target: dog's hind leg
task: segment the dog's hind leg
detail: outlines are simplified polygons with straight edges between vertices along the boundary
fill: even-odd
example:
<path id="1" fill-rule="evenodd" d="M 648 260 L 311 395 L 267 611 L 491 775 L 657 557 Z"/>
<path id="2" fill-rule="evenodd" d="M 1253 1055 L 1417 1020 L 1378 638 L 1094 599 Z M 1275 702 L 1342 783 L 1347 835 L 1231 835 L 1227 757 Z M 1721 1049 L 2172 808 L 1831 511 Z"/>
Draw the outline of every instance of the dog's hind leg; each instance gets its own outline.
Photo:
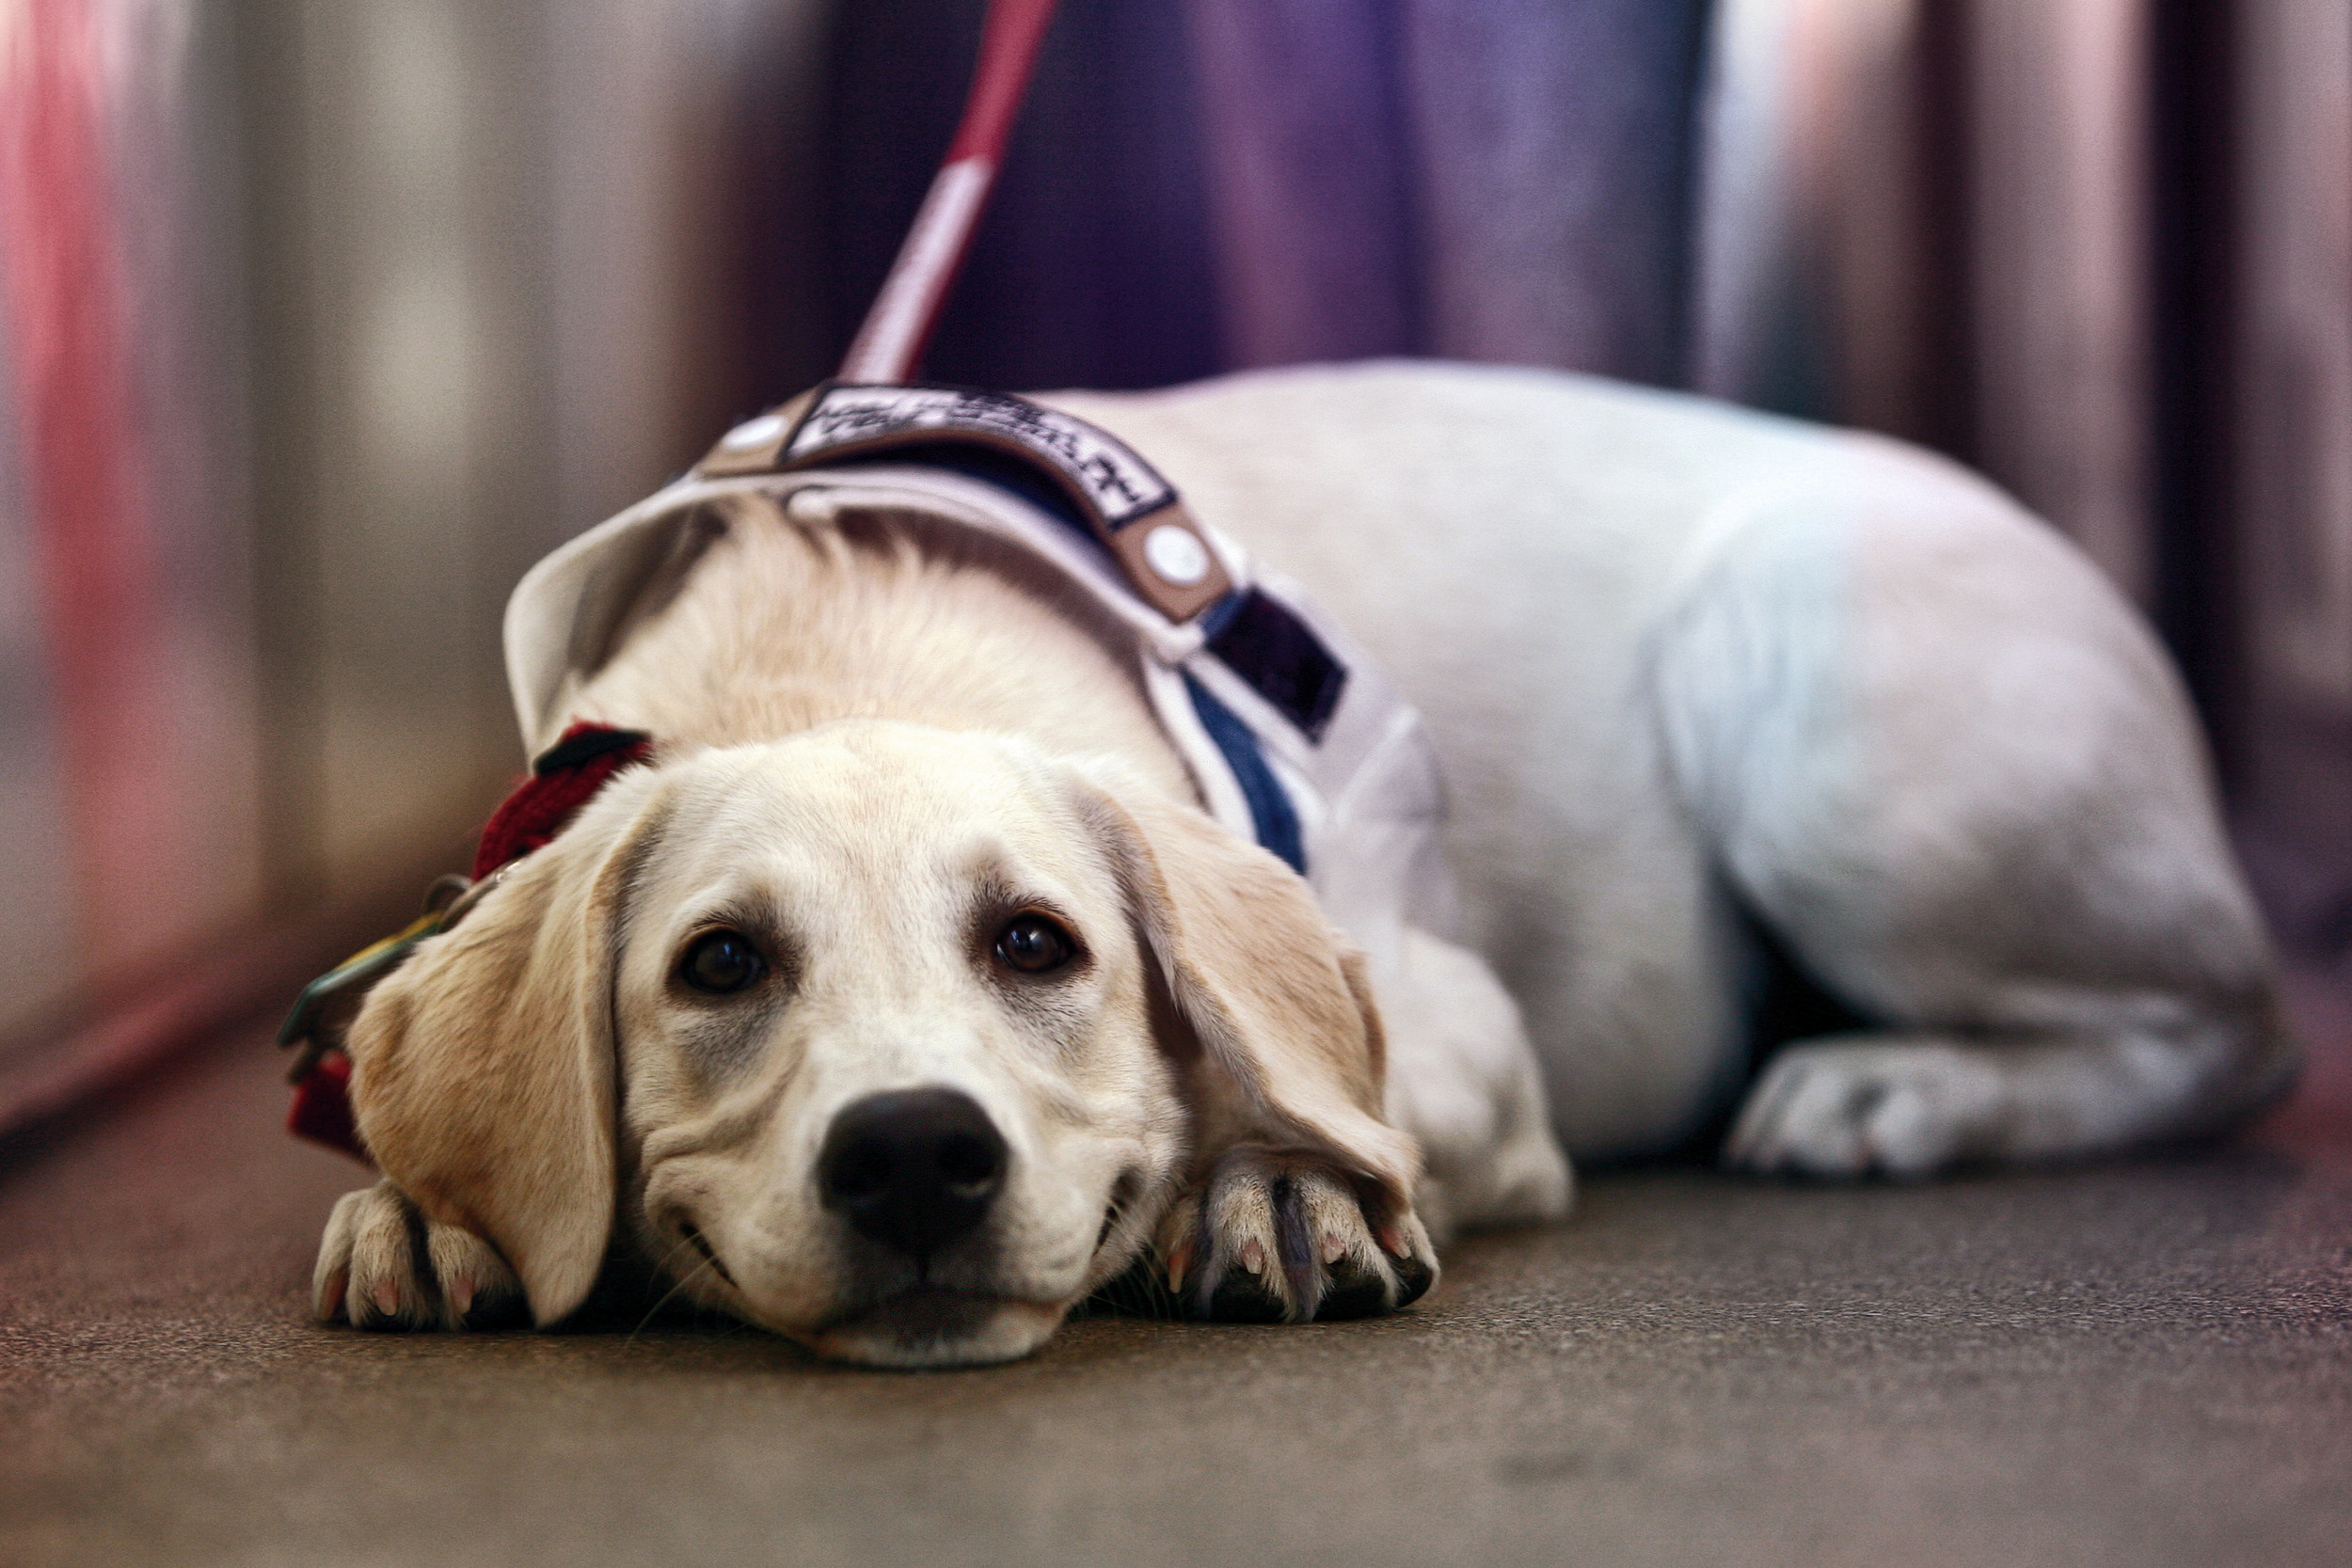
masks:
<path id="1" fill-rule="evenodd" d="M 1749 1170 L 1837 1177 L 1875 1174 L 1909 1179 L 1978 1160 L 2031 1161 L 2080 1156 L 2218 1129 L 2269 1097 L 2292 1077 L 2291 1053 L 2263 1047 L 2266 1027 L 2259 1017 L 2197 1016 L 2185 1010 L 2170 1021 L 2099 1022 L 2074 1031 L 1896 1029 L 1838 1036 L 1793 1044 L 1774 1058 L 1747 1099 L 1723 1151 L 1725 1164 Z M 2270 1070 L 2245 1072 L 2248 1058 L 2266 1058 Z"/>
<path id="2" fill-rule="evenodd" d="M 1731 883 L 1814 976 L 1878 1029 L 1795 1043 L 1769 1063 L 1740 1113 L 1724 1156 L 1748 1169 L 1915 1176 L 1969 1159 L 2034 1160 L 2083 1155 L 2219 1129 L 2263 1103 L 2292 1079 L 2296 1053 L 2277 1024 L 2265 936 L 2224 843 L 2185 694 L 2143 626 L 2072 549 L 1989 490 L 1946 480 L 1764 520 L 1725 550 L 1688 599 L 1660 651 L 1658 689 L 1681 789 Z"/>

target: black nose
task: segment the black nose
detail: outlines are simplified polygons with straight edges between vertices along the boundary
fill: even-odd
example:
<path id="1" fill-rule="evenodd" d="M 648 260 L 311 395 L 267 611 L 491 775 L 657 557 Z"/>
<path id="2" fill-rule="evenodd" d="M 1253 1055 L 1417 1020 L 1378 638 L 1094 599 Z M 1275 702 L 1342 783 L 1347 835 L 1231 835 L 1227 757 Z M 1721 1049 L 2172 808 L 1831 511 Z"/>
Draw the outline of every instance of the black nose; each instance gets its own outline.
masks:
<path id="1" fill-rule="evenodd" d="M 918 1258 L 933 1254 L 965 1235 L 979 1223 L 1003 1184 L 1009 1148 L 982 1107 L 959 1090 L 926 1088 L 873 1094 L 844 1108 L 835 1117 L 819 1156 L 817 1172 L 823 1202 L 868 1238 Z"/>

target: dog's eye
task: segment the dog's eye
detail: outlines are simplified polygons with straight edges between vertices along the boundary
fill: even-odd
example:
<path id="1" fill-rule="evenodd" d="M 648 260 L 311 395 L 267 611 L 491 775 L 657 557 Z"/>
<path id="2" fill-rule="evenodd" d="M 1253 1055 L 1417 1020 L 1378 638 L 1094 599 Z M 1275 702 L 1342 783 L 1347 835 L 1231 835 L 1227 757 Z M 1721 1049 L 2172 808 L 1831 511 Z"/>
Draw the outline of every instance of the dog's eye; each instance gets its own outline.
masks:
<path id="1" fill-rule="evenodd" d="M 994 952 L 1009 967 L 1025 974 L 1043 974 L 1061 968 L 1075 956 L 1076 944 L 1068 932 L 1056 922 L 1039 913 L 1024 913 L 1009 921 L 996 939 Z"/>
<path id="2" fill-rule="evenodd" d="M 739 932 L 720 929 L 701 937 L 688 950 L 679 970 L 681 978 L 692 989 L 722 995 L 741 990 L 757 982 L 766 973 L 766 963 L 749 941 Z"/>

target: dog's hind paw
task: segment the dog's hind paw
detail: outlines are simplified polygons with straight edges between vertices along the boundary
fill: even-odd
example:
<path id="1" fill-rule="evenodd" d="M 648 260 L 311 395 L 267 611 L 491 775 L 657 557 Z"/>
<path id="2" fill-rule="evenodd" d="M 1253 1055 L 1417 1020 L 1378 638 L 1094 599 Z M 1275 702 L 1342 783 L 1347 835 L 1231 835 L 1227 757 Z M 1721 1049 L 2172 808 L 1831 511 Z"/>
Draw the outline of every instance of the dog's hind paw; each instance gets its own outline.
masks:
<path id="1" fill-rule="evenodd" d="M 1155 1248 L 1167 1270 L 1168 1288 L 1191 1316 L 1226 1321 L 1298 1323 L 1373 1315 L 1401 1307 L 1423 1295 L 1438 1275 L 1436 1256 L 1421 1221 L 1408 1210 L 1377 1218 L 1369 1216 L 1349 1182 L 1313 1156 L 1241 1146 L 1220 1157 L 1205 1185 L 1177 1199 L 1160 1228 Z"/>
<path id="2" fill-rule="evenodd" d="M 1920 1041 L 1867 1043 L 1866 1037 L 1846 1037 L 1792 1046 L 1774 1058 L 1753 1086 L 1723 1150 L 1723 1164 L 1734 1169 L 1836 1178 L 1880 1175 L 1901 1180 L 1922 1178 L 1970 1157 L 1980 1157 L 2001 1117 L 2006 1089 L 1998 1066 L 1963 1048 Z"/>
<path id="3" fill-rule="evenodd" d="M 321 1322 L 347 1321 L 356 1327 L 395 1330 L 465 1329 L 518 1321 L 526 1316 L 520 1284 L 496 1250 L 470 1232 L 429 1220 L 389 1180 L 340 1198 L 329 1218 L 313 1277 L 313 1315 Z"/>

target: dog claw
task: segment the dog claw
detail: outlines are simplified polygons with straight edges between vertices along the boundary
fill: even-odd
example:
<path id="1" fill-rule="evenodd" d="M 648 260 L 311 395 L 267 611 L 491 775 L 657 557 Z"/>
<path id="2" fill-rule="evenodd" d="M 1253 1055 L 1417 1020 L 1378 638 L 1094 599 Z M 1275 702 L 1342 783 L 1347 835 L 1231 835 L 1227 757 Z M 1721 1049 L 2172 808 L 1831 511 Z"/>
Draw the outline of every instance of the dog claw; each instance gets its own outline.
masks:
<path id="1" fill-rule="evenodd" d="M 1173 1291 L 1189 1314 L 1222 1322 L 1300 1323 L 1373 1315 L 1404 1306 L 1425 1292 L 1436 1278 L 1436 1263 L 1418 1222 L 1408 1211 L 1375 1220 L 1350 1179 L 1311 1155 L 1241 1145 L 1219 1157 L 1205 1184 L 1173 1205 L 1159 1242 Z"/>
<path id="2" fill-rule="evenodd" d="M 1173 1294 L 1181 1294 L 1184 1279 L 1193 1263 L 1193 1247 L 1187 1243 L 1176 1247 L 1168 1257 L 1167 1271 L 1168 1290 Z"/>
<path id="3" fill-rule="evenodd" d="M 339 1200 L 323 1239 L 311 1287 L 315 1310 L 322 1322 L 342 1318 L 358 1327 L 398 1330 L 459 1329 L 512 1320 L 526 1309 L 521 1289 L 494 1247 L 468 1231 L 429 1220 L 387 1180 Z"/>

